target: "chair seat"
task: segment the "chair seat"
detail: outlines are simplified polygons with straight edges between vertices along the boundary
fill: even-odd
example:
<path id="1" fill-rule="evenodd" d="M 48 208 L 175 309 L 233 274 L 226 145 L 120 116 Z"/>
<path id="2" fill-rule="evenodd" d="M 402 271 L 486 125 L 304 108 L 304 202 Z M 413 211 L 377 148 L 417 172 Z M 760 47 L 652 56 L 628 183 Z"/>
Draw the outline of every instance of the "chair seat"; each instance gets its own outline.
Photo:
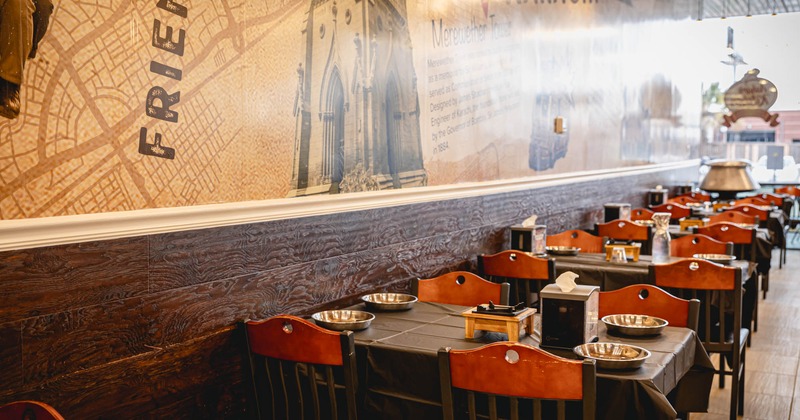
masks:
<path id="1" fill-rule="evenodd" d="M 730 345 L 733 341 L 732 335 L 729 335 L 728 339 L 726 344 L 718 343 L 704 343 L 704 348 L 705 346 L 707 352 L 712 353 L 721 353 L 730 352 Z M 746 328 L 740 328 L 740 347 L 745 349 L 747 340 L 750 334 L 750 330 Z"/>

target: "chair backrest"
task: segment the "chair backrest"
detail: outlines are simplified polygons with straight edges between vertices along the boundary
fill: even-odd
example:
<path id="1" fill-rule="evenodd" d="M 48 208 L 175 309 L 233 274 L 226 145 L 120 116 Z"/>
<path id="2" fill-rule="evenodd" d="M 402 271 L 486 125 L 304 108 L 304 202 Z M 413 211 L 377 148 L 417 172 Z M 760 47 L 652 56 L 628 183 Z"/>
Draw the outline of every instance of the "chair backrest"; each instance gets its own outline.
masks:
<path id="1" fill-rule="evenodd" d="M 264 320 L 243 322 L 247 344 L 255 406 L 255 411 L 260 419 L 333 418 L 345 417 L 351 419 L 357 419 L 356 391 L 357 375 L 353 331 L 335 332 L 324 329 L 306 320 L 291 315 L 280 315 Z"/>
<path id="2" fill-rule="evenodd" d="M 497 418 L 497 412 L 508 406 L 508 417 L 515 420 L 521 417 L 520 413 L 532 412 L 541 414 L 543 400 L 555 400 L 559 418 L 576 418 L 575 414 L 567 415 L 566 401 L 582 401 L 582 419 L 594 419 L 596 415 L 596 370 L 594 360 L 587 359 L 582 361 L 572 360 L 553 355 L 543 350 L 519 343 L 498 342 L 470 350 L 452 350 L 448 347 L 438 351 L 440 378 L 444 420 L 455 419 L 456 408 L 466 407 L 473 419 L 479 414 L 485 417 L 487 413 L 475 413 L 482 404 L 475 404 L 476 394 L 487 397 L 490 417 Z M 466 397 L 466 404 L 459 404 L 462 400 Z M 524 418 L 536 418 L 532 414 Z"/>
<path id="3" fill-rule="evenodd" d="M 732 210 L 727 210 L 710 216 L 709 217 L 709 222 L 712 224 L 723 222 L 735 223 L 752 224 L 757 224 L 759 220 L 757 216 L 749 215 L 738 211 Z"/>
<path id="4" fill-rule="evenodd" d="M 681 204 L 675 203 L 667 203 L 652 207 L 653 212 L 667 212 L 671 214 L 671 220 L 677 220 L 683 218 L 688 217 L 692 215 L 692 211 L 690 207 Z"/>
<path id="5" fill-rule="evenodd" d="M 651 253 L 652 229 L 650 226 L 636 224 L 631 221 L 621 219 L 617 219 L 609 222 L 596 225 L 597 234 L 611 239 L 625 241 L 632 241 L 642 243 L 641 253 L 649 255 Z"/>
<path id="6" fill-rule="evenodd" d="M 651 220 L 654 213 L 652 210 L 644 208 L 636 208 L 631 211 L 631 220 Z"/>
<path id="7" fill-rule="evenodd" d="M 760 221 L 764 221 L 768 220 L 771 211 L 760 207 L 756 205 L 748 204 L 739 204 L 732 207 L 726 208 L 725 211 L 737 211 L 748 215 L 757 217 Z M 767 206 L 770 204 L 766 204 Z"/>
<path id="8" fill-rule="evenodd" d="M 65 420 L 54 408 L 47 404 L 42 402 L 26 400 L 24 401 L 15 401 L 0 407 L 0 419 L 5 420 Z"/>
<path id="9" fill-rule="evenodd" d="M 538 294 L 546 284 L 554 282 L 556 275 L 555 260 L 548 258 L 540 258 L 521 251 L 508 250 L 490 255 L 479 255 L 478 260 L 478 270 L 481 275 L 495 282 L 507 281 L 511 285 L 516 286 L 509 300 L 513 304 L 524 301 L 527 307 L 535 303 L 530 293 L 536 293 L 538 302 Z M 522 287 L 519 286 L 522 281 Z"/>
<path id="10" fill-rule="evenodd" d="M 711 195 L 706 193 L 703 193 L 698 191 L 694 191 L 694 192 L 687 193 L 676 196 L 677 197 L 686 197 L 691 199 L 696 200 L 699 202 L 711 201 Z"/>
<path id="11" fill-rule="evenodd" d="M 651 280 L 656 286 L 664 288 L 681 297 L 701 300 L 702 317 L 699 324 L 699 335 L 707 351 L 715 352 L 730 351 L 738 352 L 741 347 L 741 338 L 739 332 L 742 327 L 742 269 L 734 266 L 725 266 L 704 260 L 689 258 L 666 264 L 656 264 L 648 266 Z M 727 316 L 726 311 L 732 311 L 732 327 Z M 736 332 L 729 336 L 728 331 Z"/>
<path id="12" fill-rule="evenodd" d="M 685 205 L 689 203 L 699 203 L 706 200 L 702 200 L 686 195 L 681 195 L 683 196 L 679 196 L 671 198 L 667 200 L 667 203 L 676 203 L 680 204 Z"/>
<path id="13" fill-rule="evenodd" d="M 732 202 L 734 206 L 745 205 L 752 205 L 761 206 L 770 205 L 769 201 L 756 196 L 752 196 L 750 197 L 746 197 L 734 200 Z"/>
<path id="14" fill-rule="evenodd" d="M 689 258 L 696 254 L 720 254 L 733 255 L 734 250 L 732 242 L 723 242 L 702 234 L 692 234 L 673 238 L 670 243 L 670 255 L 680 257 Z"/>
<path id="15" fill-rule="evenodd" d="M 697 233 L 702 234 L 723 242 L 732 242 L 735 246 L 735 253 L 738 257 L 743 259 L 749 256 L 750 261 L 755 261 L 756 233 L 756 229 L 752 229 L 744 228 L 733 223 L 725 222 L 721 222 L 695 228 Z"/>
<path id="16" fill-rule="evenodd" d="M 564 246 L 577 247 L 581 249 L 581 252 L 592 253 L 603 253 L 606 240 L 607 239 L 600 236 L 596 236 L 582 230 L 568 230 L 557 234 L 548 235 L 546 241 L 549 246 Z"/>
<path id="17" fill-rule="evenodd" d="M 800 197 L 800 189 L 795 186 L 786 186 L 784 187 L 780 187 L 775 189 L 775 192 L 779 194 L 783 194 L 790 195 L 796 197 Z"/>
<path id="18" fill-rule="evenodd" d="M 753 196 L 764 201 L 768 204 L 764 205 L 771 205 L 781 207 L 783 206 L 785 199 L 786 198 L 782 195 L 770 193 L 760 193 L 755 196 Z"/>
<path id="19" fill-rule="evenodd" d="M 697 331 L 700 304 L 699 300 L 687 300 L 676 297 L 656 286 L 645 284 L 634 284 L 617 290 L 600 292 L 598 306 L 599 317 L 616 314 L 635 314 L 652 316 L 664 319 L 672 326 L 689 328 Z"/>
<path id="20" fill-rule="evenodd" d="M 464 271 L 451 272 L 429 279 L 412 279 L 412 293 L 417 296 L 420 301 L 434 302 L 465 306 L 475 306 L 491 302 L 508 305 L 510 285 L 506 283 L 494 283 L 486 280 L 475 274 Z"/>

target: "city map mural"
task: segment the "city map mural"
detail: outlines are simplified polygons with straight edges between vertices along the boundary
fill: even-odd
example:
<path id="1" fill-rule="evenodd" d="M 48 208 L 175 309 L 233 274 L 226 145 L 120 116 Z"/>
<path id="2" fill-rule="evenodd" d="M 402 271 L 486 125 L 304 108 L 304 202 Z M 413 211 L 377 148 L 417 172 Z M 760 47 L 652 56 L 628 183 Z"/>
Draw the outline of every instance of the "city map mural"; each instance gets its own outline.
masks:
<path id="1" fill-rule="evenodd" d="M 647 41 L 685 30 L 689 16 L 674 3 L 655 0 L 631 1 L 352 0 L 84 1 L 17 0 L 2 3 L 0 21 L 0 219 L 18 219 L 261 200 L 486 181 L 686 159 L 697 141 L 699 100 L 688 99 L 700 86 L 692 80 L 669 80 L 658 61 L 637 58 L 647 50 Z M 663 22 L 659 32 L 641 28 L 644 21 Z M 552 129 L 556 117 L 566 123 L 563 133 Z"/>

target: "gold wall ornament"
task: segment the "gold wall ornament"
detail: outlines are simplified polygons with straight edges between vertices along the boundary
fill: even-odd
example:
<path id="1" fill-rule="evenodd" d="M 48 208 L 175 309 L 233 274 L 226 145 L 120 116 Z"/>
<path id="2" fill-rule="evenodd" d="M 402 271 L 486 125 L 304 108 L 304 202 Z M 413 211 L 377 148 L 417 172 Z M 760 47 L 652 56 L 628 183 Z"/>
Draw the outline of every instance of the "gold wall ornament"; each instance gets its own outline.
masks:
<path id="1" fill-rule="evenodd" d="M 724 98 L 725 104 L 732 114 L 723 116 L 724 121 L 722 125 L 729 127 L 740 118 L 749 117 L 756 117 L 761 118 L 772 127 L 779 125 L 778 119 L 779 114 L 769 114 L 769 108 L 776 102 L 778 92 L 776 87 L 773 83 L 766 79 L 758 77 L 759 69 L 752 69 L 744 75 L 742 79 L 734 83 L 726 92 Z"/>

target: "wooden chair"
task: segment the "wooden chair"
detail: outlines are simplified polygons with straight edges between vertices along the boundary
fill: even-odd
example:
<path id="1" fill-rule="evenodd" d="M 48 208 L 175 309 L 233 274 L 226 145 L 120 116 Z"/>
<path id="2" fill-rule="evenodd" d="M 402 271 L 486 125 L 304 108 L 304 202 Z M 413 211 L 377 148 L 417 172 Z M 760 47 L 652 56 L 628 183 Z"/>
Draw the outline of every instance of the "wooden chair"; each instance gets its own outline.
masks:
<path id="1" fill-rule="evenodd" d="M 734 251 L 734 247 L 732 242 L 723 242 L 702 234 L 691 234 L 674 238 L 670 241 L 670 255 L 677 257 L 690 258 L 696 254 L 718 254 L 733 255 Z"/>
<path id="2" fill-rule="evenodd" d="M 580 418 L 577 413 L 569 410 L 576 407 L 567 407 L 566 401 L 582 402 L 582 416 L 583 420 L 596 419 L 596 372 L 594 360 L 588 359 L 581 361 L 566 359 L 549 353 L 543 350 L 519 343 L 497 342 L 473 350 L 453 350 L 449 348 L 440 349 L 438 355 L 444 420 L 461 418 L 462 408 L 466 408 L 470 418 L 508 418 L 515 420 L 522 418 L 541 418 L 542 412 L 555 407 L 559 419 L 570 418 Z M 479 403 L 485 396 L 487 413 L 478 413 L 483 404 Z M 465 398 L 467 403 L 460 404 Z"/>
<path id="3" fill-rule="evenodd" d="M 699 316 L 700 301 L 682 299 L 674 296 L 660 288 L 649 284 L 633 284 L 617 290 L 599 292 L 598 313 L 599 318 L 609 315 L 618 314 L 638 314 L 652 316 L 664 319 L 672 326 L 689 328 L 697 332 Z"/>
<path id="4" fill-rule="evenodd" d="M 676 203 L 666 203 L 661 205 L 652 207 L 653 212 L 667 212 L 671 214 L 671 221 L 677 221 L 683 218 L 688 217 L 692 215 L 692 211 L 690 207 Z"/>
<path id="5" fill-rule="evenodd" d="M 679 196 L 671 198 L 667 200 L 667 203 L 674 203 L 684 205 L 691 203 L 700 203 L 706 200 L 700 200 L 687 195 L 681 195 L 683 196 Z"/>
<path id="6" fill-rule="evenodd" d="M 5 420 L 65 420 L 54 408 L 47 404 L 42 402 L 26 400 L 24 401 L 15 401 L 0 407 L 0 419 Z"/>
<path id="7" fill-rule="evenodd" d="M 761 193 L 754 196 L 753 197 L 757 198 L 766 202 L 765 206 L 766 205 L 779 206 L 777 207 L 783 208 L 784 202 L 786 201 L 785 196 L 781 194 L 767 193 Z"/>
<path id="8" fill-rule="evenodd" d="M 546 241 L 549 246 L 563 246 L 576 247 L 580 248 L 582 252 L 591 253 L 603 253 L 606 240 L 606 238 L 596 236 L 582 230 L 568 230 L 560 233 L 547 236 Z"/>
<path id="9" fill-rule="evenodd" d="M 757 216 L 750 215 L 737 211 L 732 210 L 729 210 L 709 216 L 709 223 L 713 224 L 725 222 L 730 223 L 753 224 L 753 225 L 758 224 L 759 220 Z"/>
<path id="10" fill-rule="evenodd" d="M 631 211 L 631 220 L 637 221 L 638 220 L 651 220 L 654 213 L 652 210 L 644 208 L 636 208 Z"/>
<path id="11" fill-rule="evenodd" d="M 417 296 L 420 301 L 434 302 L 465 306 L 476 306 L 490 301 L 505 305 L 509 304 L 509 295 L 510 285 L 506 283 L 495 283 L 488 281 L 473 273 L 462 271 L 455 271 L 430 279 L 412 279 L 412 293 Z"/>
<path id="12" fill-rule="evenodd" d="M 788 216 L 788 220 L 786 228 L 784 229 L 784 233 L 788 242 L 788 233 L 792 231 L 793 237 L 792 241 L 794 241 L 800 233 L 800 218 L 798 218 L 796 201 L 800 195 L 800 188 L 793 186 L 787 186 L 785 187 L 776 188 L 775 191 L 778 194 L 782 194 L 794 197 L 794 201 L 790 200 L 786 200 L 784 207 L 785 212 Z M 790 208 L 786 208 L 787 204 Z"/>
<path id="13" fill-rule="evenodd" d="M 336 419 L 340 416 L 350 419 L 357 419 L 356 391 L 357 375 L 354 340 L 352 331 L 335 332 L 324 329 L 308 321 L 289 315 L 280 315 L 264 320 L 243 322 L 249 356 L 248 359 L 255 405 L 255 413 L 259 419 L 296 419 L 315 418 Z"/>
<path id="14" fill-rule="evenodd" d="M 734 254 L 739 259 L 756 263 L 756 230 L 743 228 L 733 223 L 722 222 L 696 228 L 696 233 L 705 235 L 722 242 L 730 242 L 734 244 Z M 756 274 L 754 277 L 756 294 L 753 304 L 752 327 L 752 332 L 758 332 L 758 298 L 757 293 L 759 289 L 759 275 Z M 766 283 L 763 293 L 765 298 L 768 287 L 768 274 L 761 280 Z"/>
<path id="15" fill-rule="evenodd" d="M 510 250 L 490 255 L 479 255 L 478 260 L 478 270 L 481 275 L 496 282 L 505 281 L 514 285 L 514 299 L 510 299 L 512 304 L 523 302 L 528 306 L 534 306 L 538 301 L 539 292 L 546 284 L 554 282 L 556 275 L 555 260 L 548 258 L 539 258 L 523 252 Z M 536 294 L 536 299 L 532 298 L 532 293 Z"/>
<path id="16" fill-rule="evenodd" d="M 710 194 L 703 193 L 698 191 L 697 191 L 689 193 L 683 194 L 676 196 L 676 198 L 679 197 L 686 197 L 690 199 L 695 200 L 698 202 L 702 202 L 711 201 L 712 198 Z"/>
<path id="17" fill-rule="evenodd" d="M 769 218 L 770 214 L 770 210 L 759 207 L 755 205 L 745 204 L 739 204 L 725 209 L 725 211 L 737 211 L 744 214 L 757 217 L 759 221 L 765 224 Z"/>
<path id="18" fill-rule="evenodd" d="M 737 419 L 737 413 L 744 414 L 745 366 L 746 344 L 750 331 L 742 326 L 742 270 L 737 267 L 730 267 L 698 259 L 686 259 L 675 262 L 648 266 L 651 279 L 657 286 L 674 290 L 684 296 L 702 301 L 702 316 L 699 335 L 707 352 L 720 354 L 719 370 L 716 371 L 720 375 L 719 386 L 723 389 L 726 375 L 732 377 L 730 409 L 729 415 L 731 419 Z M 726 369 L 726 359 L 731 369 Z"/>
<path id="19" fill-rule="evenodd" d="M 733 206 L 746 205 L 765 206 L 770 205 L 769 201 L 763 199 L 759 197 L 751 196 L 752 197 L 747 197 L 734 200 L 732 202 Z"/>
<path id="20" fill-rule="evenodd" d="M 780 194 L 784 194 L 796 197 L 800 197 L 800 188 L 799 188 L 795 186 L 785 186 L 783 187 L 775 188 L 775 193 Z"/>
<path id="21" fill-rule="evenodd" d="M 596 225 L 596 231 L 598 235 L 616 240 L 638 242 L 642 244 L 641 253 L 647 255 L 651 254 L 652 230 L 651 226 L 639 225 L 627 220 L 617 219 L 609 222 Z"/>

